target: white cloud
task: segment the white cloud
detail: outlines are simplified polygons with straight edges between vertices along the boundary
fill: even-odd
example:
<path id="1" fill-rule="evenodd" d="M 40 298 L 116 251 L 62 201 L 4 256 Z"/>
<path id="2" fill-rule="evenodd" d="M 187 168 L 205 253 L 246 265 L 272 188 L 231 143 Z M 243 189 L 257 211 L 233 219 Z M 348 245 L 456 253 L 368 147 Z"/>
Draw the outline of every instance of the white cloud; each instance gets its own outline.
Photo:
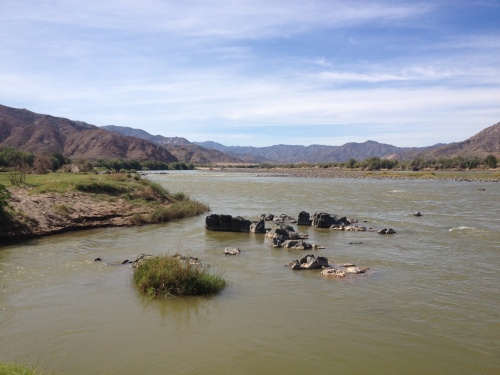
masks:
<path id="1" fill-rule="evenodd" d="M 293 139 L 287 130 L 301 131 L 304 142 L 319 143 L 344 139 L 382 138 L 411 141 L 434 143 L 431 139 L 443 136 L 438 131 L 418 132 L 418 126 L 440 126 L 451 137 L 469 130 L 470 123 L 484 127 L 498 121 L 500 97 L 500 67 L 497 56 L 500 43 L 495 34 L 435 33 L 430 18 L 438 19 L 436 3 L 377 1 L 355 2 L 324 0 L 304 2 L 280 1 L 193 1 L 131 0 L 89 1 L 59 0 L 30 2 L 3 0 L 0 4 L 0 36 L 4 48 L 0 49 L 0 97 L 5 105 L 12 103 L 34 111 L 81 120 L 99 125 L 112 124 L 142 128 L 153 133 L 204 140 L 216 130 L 217 137 L 235 142 L 246 140 L 262 144 L 275 139 L 270 137 L 253 138 L 248 127 L 258 132 L 275 132 Z M 349 126 L 354 135 L 338 135 L 335 130 Z M 302 130 L 313 126 L 321 135 Z M 461 130 L 450 131 L 454 125 Z"/>

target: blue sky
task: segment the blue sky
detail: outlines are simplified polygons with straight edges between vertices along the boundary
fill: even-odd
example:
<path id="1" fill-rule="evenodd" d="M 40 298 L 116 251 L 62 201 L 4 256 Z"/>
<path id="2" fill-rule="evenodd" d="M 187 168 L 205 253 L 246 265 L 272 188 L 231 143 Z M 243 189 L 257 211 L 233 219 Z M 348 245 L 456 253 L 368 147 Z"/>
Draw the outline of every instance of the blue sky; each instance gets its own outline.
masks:
<path id="1" fill-rule="evenodd" d="M 401 146 L 421 146 L 461 141 L 500 121 L 500 0 L 356 1 L 227 0 L 185 1 L 153 0 L 0 0 L 0 104 L 87 122 L 99 126 L 112 124 L 144 129 L 152 134 L 183 137 L 191 141 L 215 141 L 226 145 L 267 146 L 276 144 L 333 145 L 370 140 Z"/>

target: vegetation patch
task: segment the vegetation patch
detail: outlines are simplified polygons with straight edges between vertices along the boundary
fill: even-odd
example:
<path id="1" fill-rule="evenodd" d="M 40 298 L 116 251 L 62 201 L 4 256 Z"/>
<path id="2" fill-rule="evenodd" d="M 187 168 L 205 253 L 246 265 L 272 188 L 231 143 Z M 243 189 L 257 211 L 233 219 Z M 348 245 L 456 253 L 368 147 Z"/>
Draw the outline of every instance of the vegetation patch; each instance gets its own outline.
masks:
<path id="1" fill-rule="evenodd" d="M 32 368 L 30 366 L 17 364 L 12 364 L 0 363 L 0 375 L 42 375 L 42 372 Z"/>
<path id="2" fill-rule="evenodd" d="M 87 193 L 99 194 L 112 195 L 120 195 L 126 193 L 128 190 L 128 188 L 119 184 L 110 182 L 102 181 L 83 181 L 85 182 L 80 182 L 75 185 L 75 189 L 82 192 Z"/>
<path id="3" fill-rule="evenodd" d="M 151 223 L 163 223 L 182 218 L 187 217 L 193 216 L 201 214 L 210 210 L 209 206 L 205 204 L 191 199 L 186 195 L 183 200 L 179 201 L 175 201 L 171 204 L 167 206 L 160 206 L 155 209 L 149 216 L 148 221 Z"/>
<path id="4" fill-rule="evenodd" d="M 163 255 L 149 258 L 140 264 L 135 271 L 133 278 L 135 284 L 140 291 L 154 298 L 168 296 L 210 295 L 219 293 L 226 285 L 226 281 L 219 275 L 215 275 L 210 273 L 207 268 L 200 265 L 193 265 L 189 263 L 189 259 L 185 259 L 180 256 Z"/>

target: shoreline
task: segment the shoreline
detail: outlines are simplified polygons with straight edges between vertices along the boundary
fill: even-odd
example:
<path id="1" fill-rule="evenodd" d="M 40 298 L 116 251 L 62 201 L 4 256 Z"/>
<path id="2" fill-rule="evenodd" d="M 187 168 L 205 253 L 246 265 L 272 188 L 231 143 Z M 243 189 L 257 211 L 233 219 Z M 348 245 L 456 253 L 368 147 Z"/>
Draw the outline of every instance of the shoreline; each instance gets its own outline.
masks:
<path id="1" fill-rule="evenodd" d="M 334 168 L 244 168 L 233 167 L 229 168 L 214 168 L 200 170 L 204 172 L 233 173 L 252 173 L 260 175 L 263 177 L 285 177 L 308 178 L 339 178 L 362 179 L 382 179 L 405 180 L 436 180 L 466 182 L 500 182 L 500 172 L 496 170 L 487 172 L 483 171 L 454 171 L 444 170 L 436 171 L 432 170 L 416 171 L 402 171 L 390 170 L 370 171 L 350 170 Z"/>

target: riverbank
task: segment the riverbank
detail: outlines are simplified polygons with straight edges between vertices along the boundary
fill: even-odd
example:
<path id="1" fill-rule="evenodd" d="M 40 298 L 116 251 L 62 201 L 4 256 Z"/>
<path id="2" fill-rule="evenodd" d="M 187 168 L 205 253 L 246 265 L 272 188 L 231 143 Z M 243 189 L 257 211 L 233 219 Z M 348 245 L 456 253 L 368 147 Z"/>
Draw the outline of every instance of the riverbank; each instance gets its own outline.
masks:
<path id="1" fill-rule="evenodd" d="M 4 242 L 57 234 L 71 231 L 116 226 L 130 226 L 164 222 L 200 214 L 209 210 L 208 206 L 193 200 L 183 193 L 172 194 L 159 185 L 135 175 L 126 174 L 106 175 L 63 173 L 53 173 L 46 175 L 27 175 L 25 183 L 20 186 L 10 186 L 5 175 L 0 175 L 0 183 L 6 185 L 11 195 L 0 216 L 0 243 Z"/>
<path id="2" fill-rule="evenodd" d="M 253 173 L 268 177 L 271 176 L 278 177 L 283 176 L 290 177 L 290 176 L 302 178 L 340 178 L 363 179 L 384 179 L 407 180 L 436 180 L 482 182 L 500 182 L 500 172 L 498 169 L 494 170 L 475 170 L 467 171 L 445 170 L 402 171 L 390 170 L 370 171 L 352 170 L 336 168 L 281 168 L 277 167 L 273 168 L 232 168 L 216 168 L 204 169 L 205 172 L 232 173 Z"/>

